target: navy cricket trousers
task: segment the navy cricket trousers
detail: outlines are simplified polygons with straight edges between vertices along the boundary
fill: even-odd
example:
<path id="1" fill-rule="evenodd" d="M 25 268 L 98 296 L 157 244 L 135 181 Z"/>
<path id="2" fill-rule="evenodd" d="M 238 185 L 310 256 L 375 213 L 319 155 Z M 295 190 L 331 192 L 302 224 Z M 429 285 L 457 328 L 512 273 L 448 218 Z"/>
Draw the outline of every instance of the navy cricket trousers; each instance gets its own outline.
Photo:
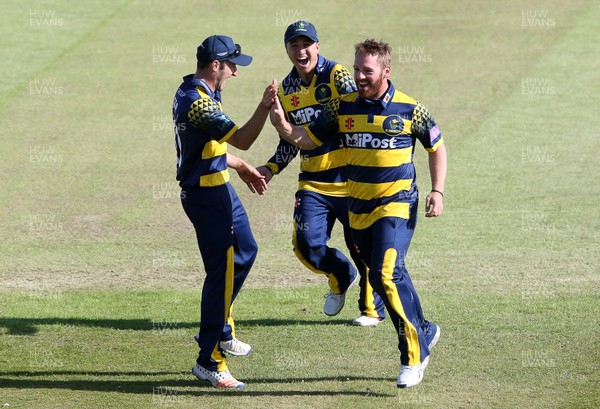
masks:
<path id="1" fill-rule="evenodd" d="M 398 334 L 398 345 L 401 355 L 401 365 L 419 365 L 430 353 L 428 346 L 433 334 L 429 327 L 430 323 L 424 318 L 419 298 L 405 265 L 405 259 L 416 225 L 416 212 L 412 211 L 410 220 L 394 217 L 386 217 L 376 220 L 369 228 L 358 230 L 352 228 L 352 235 L 361 257 L 370 268 L 369 277 L 372 286 L 383 298 L 389 317 L 393 323 Z"/>
<path id="2" fill-rule="evenodd" d="M 358 302 L 360 311 L 365 315 L 385 319 L 385 309 L 384 304 L 380 297 L 371 287 L 367 278 L 367 269 L 365 263 L 360 259 L 353 243 L 348 225 L 348 198 L 325 195 L 307 190 L 298 190 L 295 199 L 294 220 L 295 224 L 293 242 L 295 254 L 302 263 L 313 272 L 327 275 L 331 292 L 337 294 L 345 292 L 357 270 L 360 275 L 360 293 Z M 350 261 L 341 251 L 327 245 L 336 219 L 342 222 L 345 242 L 356 267 Z"/>
<path id="3" fill-rule="evenodd" d="M 256 258 L 258 247 L 251 231 L 246 211 L 232 186 L 227 182 L 224 186 L 183 188 L 181 194 L 181 199 L 184 210 L 194 227 L 206 274 L 202 291 L 200 325 L 199 333 L 196 338 L 200 349 L 197 363 L 207 369 L 220 371 L 227 370 L 226 358 L 217 344 L 221 340 L 231 339 L 231 328 L 227 321 L 230 316 L 232 305 L 242 286 Z"/>

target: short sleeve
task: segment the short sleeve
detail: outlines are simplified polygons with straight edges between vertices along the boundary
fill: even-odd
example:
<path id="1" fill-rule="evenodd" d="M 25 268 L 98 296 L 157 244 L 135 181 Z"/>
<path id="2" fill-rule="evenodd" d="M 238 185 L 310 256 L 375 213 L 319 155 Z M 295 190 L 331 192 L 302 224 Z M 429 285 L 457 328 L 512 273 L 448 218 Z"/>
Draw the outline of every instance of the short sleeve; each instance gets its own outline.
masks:
<path id="1" fill-rule="evenodd" d="M 336 135 L 339 129 L 338 118 L 338 112 L 340 104 L 340 98 L 334 98 L 324 108 L 319 116 L 309 124 L 305 126 L 306 130 L 313 141 L 319 146 Z"/>
<path id="2" fill-rule="evenodd" d="M 188 112 L 188 120 L 192 126 L 199 129 L 208 135 L 213 139 L 220 143 L 224 142 L 238 129 L 235 124 L 221 109 L 219 103 L 210 98 L 202 97 L 192 103 Z"/>
<path id="3" fill-rule="evenodd" d="M 340 95 L 344 94 L 348 94 L 357 91 L 357 88 L 354 80 L 347 68 L 341 65 L 337 65 L 333 75 L 334 79 L 334 83 L 337 90 Z"/>
<path id="4" fill-rule="evenodd" d="M 433 152 L 437 149 L 439 145 L 443 144 L 443 139 L 440 131 L 429 111 L 420 101 L 418 101 L 413 111 L 413 116 L 412 120 L 411 133 L 416 136 L 427 151 Z"/>

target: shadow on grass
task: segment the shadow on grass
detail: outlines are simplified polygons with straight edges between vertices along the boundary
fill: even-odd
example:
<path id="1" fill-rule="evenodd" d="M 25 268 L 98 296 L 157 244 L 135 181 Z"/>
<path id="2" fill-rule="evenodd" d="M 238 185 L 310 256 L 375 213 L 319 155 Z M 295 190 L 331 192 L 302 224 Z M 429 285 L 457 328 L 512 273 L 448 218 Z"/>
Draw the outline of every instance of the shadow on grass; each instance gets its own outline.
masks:
<path id="1" fill-rule="evenodd" d="M 229 395 L 252 396 L 324 396 L 347 395 L 385 397 L 396 396 L 369 391 L 293 390 L 293 384 L 298 384 L 302 389 L 306 389 L 308 385 L 315 384 L 318 388 L 320 383 L 327 382 L 375 381 L 380 382 L 385 379 L 371 377 L 346 377 L 292 378 L 279 379 L 275 378 L 244 378 L 248 388 L 242 391 L 236 390 L 224 390 L 211 387 L 209 383 L 194 379 L 193 375 L 189 374 L 190 379 L 125 380 L 103 379 L 105 377 L 128 376 L 141 376 L 145 377 L 171 375 L 179 378 L 187 374 L 176 372 L 105 372 L 55 371 L 47 372 L 17 371 L 15 372 L 0 372 L 0 389 L 60 389 L 84 391 L 113 392 L 135 394 L 148 394 L 159 397 L 214 395 L 216 393 Z M 252 391 L 252 385 L 281 384 L 280 390 L 258 391 Z M 85 376 L 89 379 L 60 380 L 36 378 L 51 376 Z"/>
<path id="2" fill-rule="evenodd" d="M 34 335 L 39 331 L 38 327 L 46 325 L 55 325 L 87 327 L 103 328 L 125 330 L 139 330 L 146 331 L 191 328 L 199 328 L 199 322 L 168 322 L 159 320 L 141 319 L 97 319 L 75 318 L 58 318 L 48 317 L 46 318 L 0 318 L 0 327 L 5 327 L 9 335 Z M 279 326 L 302 325 L 350 325 L 349 320 L 327 320 L 325 317 L 323 320 L 273 319 L 236 320 L 236 325 L 240 327 L 246 326 L 250 327 L 257 326 Z"/>

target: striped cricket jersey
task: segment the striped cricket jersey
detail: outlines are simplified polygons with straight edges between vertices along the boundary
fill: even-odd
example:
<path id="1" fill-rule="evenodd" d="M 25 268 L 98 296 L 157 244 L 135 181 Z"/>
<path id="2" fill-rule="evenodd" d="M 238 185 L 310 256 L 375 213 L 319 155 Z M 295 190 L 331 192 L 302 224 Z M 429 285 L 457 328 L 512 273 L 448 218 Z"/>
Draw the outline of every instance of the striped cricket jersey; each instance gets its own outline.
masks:
<path id="1" fill-rule="evenodd" d="M 190 74 L 183 78 L 184 81 L 177 90 L 173 105 L 173 116 L 177 157 L 177 179 L 181 187 L 212 187 L 222 185 L 229 181 L 229 174 L 227 168 L 227 141 L 236 131 L 238 127 L 222 110 L 219 92 L 213 92 L 206 83 Z"/>
<path id="2" fill-rule="evenodd" d="M 336 99 L 341 95 L 356 91 L 356 85 L 351 75 L 345 67 L 320 55 L 316 67 L 316 72 L 309 84 L 304 84 L 294 68 L 279 85 L 278 95 L 289 122 L 295 125 L 301 125 L 308 124 L 318 116 L 329 102 Z M 276 174 L 282 171 L 300 152 L 299 190 L 308 190 L 331 196 L 347 196 L 346 181 L 345 156 L 343 146 L 339 138 L 333 138 L 323 143 L 319 148 L 312 150 L 302 150 L 280 138 L 275 154 L 268 160 L 266 165 Z"/>
<path id="3" fill-rule="evenodd" d="M 379 99 L 373 101 L 360 98 L 357 92 L 342 96 L 332 102 L 314 122 L 305 126 L 310 137 L 319 146 L 329 140 L 335 133 L 342 138 L 347 154 L 346 158 L 348 175 L 349 211 L 350 226 L 355 229 L 364 229 L 370 226 L 378 219 L 389 216 L 409 219 L 409 208 L 418 198 L 415 169 L 412 159 L 417 138 L 427 151 L 434 152 L 443 142 L 441 133 L 429 111 L 422 103 L 395 89 L 389 80 L 387 92 Z"/>

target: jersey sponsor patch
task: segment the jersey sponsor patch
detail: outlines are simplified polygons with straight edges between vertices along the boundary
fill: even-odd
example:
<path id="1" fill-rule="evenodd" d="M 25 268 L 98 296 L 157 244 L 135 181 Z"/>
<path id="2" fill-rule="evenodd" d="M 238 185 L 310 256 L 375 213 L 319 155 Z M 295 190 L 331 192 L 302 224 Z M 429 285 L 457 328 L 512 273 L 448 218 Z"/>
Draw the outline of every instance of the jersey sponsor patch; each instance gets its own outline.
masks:
<path id="1" fill-rule="evenodd" d="M 375 136 L 369 133 L 355 133 L 351 134 L 347 133 L 345 135 L 345 143 L 347 147 L 352 148 L 361 148 L 384 149 L 394 149 L 398 148 L 395 138 L 383 138 L 377 135 Z"/>
<path id="2" fill-rule="evenodd" d="M 438 126 L 436 124 L 434 127 L 430 129 L 429 133 L 430 137 L 430 141 L 432 144 L 439 135 L 440 135 L 440 131 Z"/>
<path id="3" fill-rule="evenodd" d="M 321 113 L 321 109 L 315 109 L 312 107 L 308 107 L 289 113 L 292 120 L 291 122 L 295 125 L 302 125 L 310 123 L 314 119 Z"/>

